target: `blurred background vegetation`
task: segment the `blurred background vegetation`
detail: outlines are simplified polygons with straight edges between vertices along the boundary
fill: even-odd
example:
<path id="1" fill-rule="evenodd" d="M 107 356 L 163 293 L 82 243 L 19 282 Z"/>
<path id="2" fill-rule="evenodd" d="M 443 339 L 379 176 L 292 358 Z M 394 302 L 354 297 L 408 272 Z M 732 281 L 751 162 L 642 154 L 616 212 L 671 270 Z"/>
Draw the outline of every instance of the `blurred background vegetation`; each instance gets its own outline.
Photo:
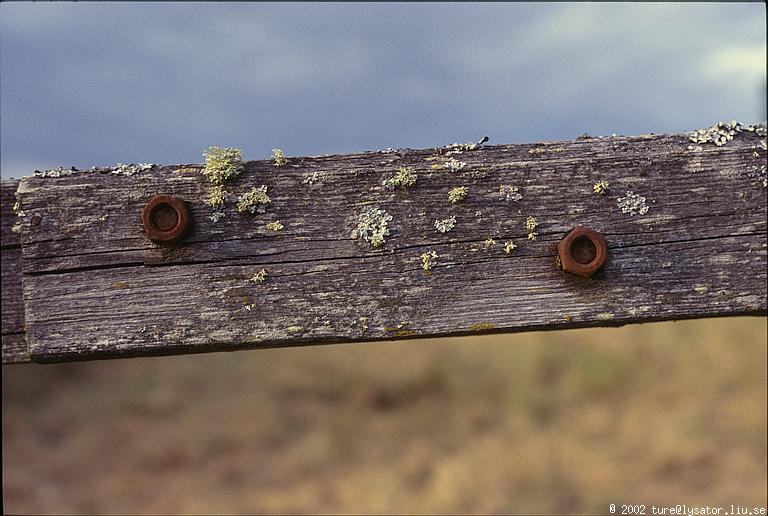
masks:
<path id="1" fill-rule="evenodd" d="M 3 492 L 5 513 L 238 513 L 242 512 L 313 513 L 606 513 L 608 504 L 766 505 L 766 319 L 761 317 L 700 320 L 614 328 L 285 349 L 51 365 L 3 366 Z"/>

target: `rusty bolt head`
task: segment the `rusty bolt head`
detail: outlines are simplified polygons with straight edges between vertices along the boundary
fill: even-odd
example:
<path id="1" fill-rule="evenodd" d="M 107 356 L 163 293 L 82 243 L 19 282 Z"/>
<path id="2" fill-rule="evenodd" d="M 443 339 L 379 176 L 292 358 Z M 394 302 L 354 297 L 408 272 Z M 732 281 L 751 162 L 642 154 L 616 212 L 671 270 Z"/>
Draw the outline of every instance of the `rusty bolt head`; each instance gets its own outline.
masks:
<path id="1" fill-rule="evenodd" d="M 585 227 L 576 227 L 559 242 L 557 247 L 562 269 L 567 272 L 584 277 L 590 276 L 605 264 L 608 254 L 608 249 L 605 239 L 600 233 Z"/>
<path id="2" fill-rule="evenodd" d="M 190 225 L 190 214 L 186 202 L 176 197 L 165 195 L 156 195 L 150 200 L 142 211 L 141 218 L 146 233 L 151 240 L 161 242 L 171 242 L 176 241 L 183 237 Z"/>

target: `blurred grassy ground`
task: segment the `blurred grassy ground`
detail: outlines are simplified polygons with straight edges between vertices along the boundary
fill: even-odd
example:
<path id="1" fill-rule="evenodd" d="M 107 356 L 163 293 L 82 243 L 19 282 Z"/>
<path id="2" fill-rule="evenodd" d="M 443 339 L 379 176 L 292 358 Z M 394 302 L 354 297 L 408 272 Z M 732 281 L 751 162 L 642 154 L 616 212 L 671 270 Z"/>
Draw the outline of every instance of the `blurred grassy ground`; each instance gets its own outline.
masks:
<path id="1" fill-rule="evenodd" d="M 432 512 L 606 513 L 608 503 L 766 505 L 766 318 L 736 318 L 641 325 L 622 328 L 274 350 L 40 366 L 3 366 L 3 492 L 5 512 L 55 513 Z"/>

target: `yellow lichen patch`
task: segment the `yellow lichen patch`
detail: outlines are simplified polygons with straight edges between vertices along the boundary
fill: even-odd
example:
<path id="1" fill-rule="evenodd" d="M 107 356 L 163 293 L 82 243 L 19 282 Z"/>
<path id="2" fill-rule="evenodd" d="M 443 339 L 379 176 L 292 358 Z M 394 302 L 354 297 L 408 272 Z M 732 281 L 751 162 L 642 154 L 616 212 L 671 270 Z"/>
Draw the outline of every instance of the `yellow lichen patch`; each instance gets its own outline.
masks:
<path id="1" fill-rule="evenodd" d="M 604 312 L 596 314 L 596 318 L 599 320 L 603 320 L 603 321 L 607 320 L 611 320 L 615 318 L 615 313 Z"/>
<path id="2" fill-rule="evenodd" d="M 293 326 L 288 326 L 286 329 L 287 332 L 292 333 L 300 333 L 303 331 L 303 327 L 295 325 L 291 325 Z"/>
<path id="3" fill-rule="evenodd" d="M 604 195 L 609 189 L 609 183 L 606 181 L 602 180 L 597 182 L 593 185 L 593 192 L 599 195 Z"/>
<path id="4" fill-rule="evenodd" d="M 205 161 L 205 165 L 202 172 L 209 181 L 216 185 L 222 185 L 228 180 L 239 175 L 244 169 L 243 158 L 243 154 L 241 150 L 236 148 L 222 148 L 211 145 L 203 154 Z"/>
<path id="5" fill-rule="evenodd" d="M 528 216 L 525 224 L 528 231 L 528 236 L 527 236 L 529 240 L 536 240 L 538 233 L 534 230 L 538 227 L 538 223 L 537 219 L 531 216 Z"/>
<path id="6" fill-rule="evenodd" d="M 452 204 L 457 204 L 463 201 L 466 197 L 468 193 L 468 188 L 464 186 L 456 187 L 451 189 L 448 193 L 448 199 Z"/>
<path id="7" fill-rule="evenodd" d="M 265 281 L 267 277 L 267 271 L 264 269 L 262 269 L 256 273 L 254 273 L 248 281 L 255 283 L 261 283 Z"/>
<path id="8" fill-rule="evenodd" d="M 266 228 L 272 231 L 278 232 L 284 229 L 284 224 L 280 223 L 282 222 L 278 220 L 276 221 L 270 222 L 266 224 Z"/>
<path id="9" fill-rule="evenodd" d="M 282 150 L 275 148 L 272 151 L 272 158 L 275 166 L 278 167 L 283 166 L 287 164 L 287 160 Z"/>
<path id="10" fill-rule="evenodd" d="M 420 255 L 421 260 L 422 264 L 422 268 L 426 271 L 431 270 L 437 263 L 438 254 L 434 251 L 429 251 L 431 252 L 426 252 Z"/>
<path id="11" fill-rule="evenodd" d="M 474 323 L 469 325 L 469 331 L 475 332 L 482 331 L 487 331 L 491 330 L 495 328 L 495 324 L 488 322 L 483 322 L 481 323 Z"/>
<path id="12" fill-rule="evenodd" d="M 484 246 L 487 248 L 489 248 L 493 246 L 497 243 L 495 239 L 491 238 L 487 238 L 484 242 Z"/>
<path id="13" fill-rule="evenodd" d="M 391 190 L 397 187 L 399 187 L 404 190 L 416 184 L 417 179 L 417 175 L 415 171 L 412 167 L 400 167 L 393 176 L 385 180 L 383 183 L 385 187 Z"/>
<path id="14" fill-rule="evenodd" d="M 109 285 L 110 290 L 111 289 L 125 289 L 129 288 L 129 285 L 127 281 L 122 280 L 113 283 Z"/>
<path id="15" fill-rule="evenodd" d="M 181 167 L 176 169 L 175 169 L 171 172 L 174 173 L 195 173 L 199 172 L 200 169 L 196 167 Z"/>
<path id="16" fill-rule="evenodd" d="M 514 249 L 518 247 L 518 246 L 513 243 L 511 240 L 509 241 L 504 242 L 504 250 L 506 254 L 511 254 Z"/>

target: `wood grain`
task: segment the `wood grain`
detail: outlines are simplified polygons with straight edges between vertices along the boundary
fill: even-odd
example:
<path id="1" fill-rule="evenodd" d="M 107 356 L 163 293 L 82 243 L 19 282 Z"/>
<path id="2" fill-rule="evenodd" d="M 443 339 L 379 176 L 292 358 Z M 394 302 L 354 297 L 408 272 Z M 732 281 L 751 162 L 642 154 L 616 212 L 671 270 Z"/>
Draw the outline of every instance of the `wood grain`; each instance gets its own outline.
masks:
<path id="1" fill-rule="evenodd" d="M 208 220 L 213 210 L 203 203 L 210 188 L 197 165 L 167 166 L 129 176 L 100 171 L 78 173 L 65 177 L 24 177 L 18 193 L 23 211 L 23 283 L 30 354 L 35 361 L 54 361 L 419 337 L 615 325 L 658 320 L 766 313 L 766 188 L 748 171 L 766 161 L 757 134 L 743 132 L 725 146 L 691 146 L 686 134 L 595 138 L 533 144 L 490 146 L 452 156 L 468 164 L 456 173 L 439 166 L 447 159 L 445 148 L 289 159 L 283 168 L 266 161 L 248 161 L 245 172 L 226 187 L 236 195 L 265 184 L 273 201 L 265 214 L 241 215 L 231 202 L 220 222 Z M 188 237 L 177 245 L 154 244 L 145 237 L 138 214 L 154 194 L 176 195 L 189 202 L 195 227 Z M 588 280 L 564 273 L 555 266 L 556 243 L 577 224 L 603 232 L 609 244 L 608 263 Z M 380 249 L 352 236 L 358 214 L 368 206 L 379 206 L 392 215 L 391 232 Z M 622 213 L 616 202 L 628 189 L 646 197 L 649 210 L 645 215 Z M 388 190 L 382 183 L 400 167 L 413 167 L 419 177 L 413 188 Z M 469 194 L 462 204 L 449 204 L 446 193 L 454 186 L 468 186 Z M 516 202 L 503 199 L 500 185 L 517 186 L 524 197 Z M 434 220 L 456 216 L 454 231 L 436 233 Z M 437 267 L 423 271 L 420 254 L 436 251 Z M 527 240 L 526 217 L 538 219 L 537 240 Z M 596 195 L 591 189 L 598 179 L 611 183 L 607 195 Z M 265 282 L 256 284 L 247 280 L 262 268 L 269 273 Z M 280 233 L 267 229 L 265 223 L 279 219 L 286 227 Z M 510 239 L 519 247 L 507 255 L 502 244 Z M 316 172 L 318 180 L 309 186 L 303 179 Z"/>
<path id="2" fill-rule="evenodd" d="M 0 212 L 2 216 L 0 223 L 0 242 L 2 261 L 2 363 L 18 363 L 29 362 L 29 356 L 24 327 L 24 310 L 22 298 L 21 279 L 21 249 L 19 235 L 11 230 L 17 218 L 12 208 L 16 200 L 15 195 L 19 180 L 3 180 L 0 184 Z"/>

